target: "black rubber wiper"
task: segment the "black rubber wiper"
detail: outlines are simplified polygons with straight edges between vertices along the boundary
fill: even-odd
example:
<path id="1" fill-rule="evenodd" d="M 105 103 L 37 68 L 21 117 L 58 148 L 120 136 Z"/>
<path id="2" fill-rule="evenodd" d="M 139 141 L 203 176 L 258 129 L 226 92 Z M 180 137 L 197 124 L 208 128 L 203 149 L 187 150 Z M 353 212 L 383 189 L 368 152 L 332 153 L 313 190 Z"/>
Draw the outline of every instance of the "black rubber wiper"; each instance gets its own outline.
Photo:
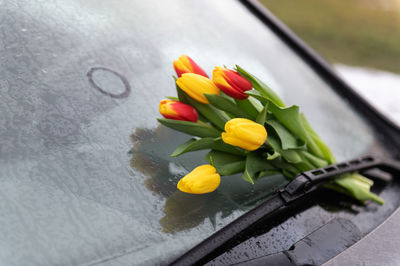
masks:
<path id="1" fill-rule="evenodd" d="M 261 204 L 243 215 L 215 233 L 174 261 L 171 265 L 192 265 L 203 264 L 212 259 L 230 242 L 234 241 L 239 235 L 262 220 L 265 221 L 272 219 L 296 202 L 305 197 L 339 175 L 347 173 L 366 171 L 372 169 L 378 169 L 387 173 L 400 176 L 400 162 L 389 159 L 381 159 L 370 156 L 366 156 L 358 159 L 355 159 L 321 168 L 311 170 L 300 174 L 282 189 L 272 196 L 268 198 Z"/>

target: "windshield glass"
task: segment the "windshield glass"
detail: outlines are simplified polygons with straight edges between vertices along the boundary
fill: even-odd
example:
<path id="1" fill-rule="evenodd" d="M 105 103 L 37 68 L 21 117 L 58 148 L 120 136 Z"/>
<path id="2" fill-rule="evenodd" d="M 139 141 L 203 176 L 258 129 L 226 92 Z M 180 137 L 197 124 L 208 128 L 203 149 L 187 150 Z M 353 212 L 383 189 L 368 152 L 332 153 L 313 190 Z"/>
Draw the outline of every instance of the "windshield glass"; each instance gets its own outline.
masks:
<path id="1" fill-rule="evenodd" d="M 169 156 L 176 146 L 190 137 L 160 126 L 157 122 L 159 101 L 166 95 L 175 95 L 172 61 L 185 52 L 210 73 L 214 66 L 238 64 L 270 85 L 287 103 L 299 105 L 316 130 L 333 150 L 338 160 L 349 159 L 377 149 L 372 129 L 299 58 L 237 1 L 92 1 L 82 0 L 37 2 L 5 0 L 1 2 L 0 89 L 0 196 L 0 262 L 6 265 L 107 265 L 113 261 L 123 264 L 144 264 L 167 263 L 236 218 L 287 182 L 281 175 L 263 179 L 253 186 L 242 180 L 240 176 L 224 177 L 218 191 L 204 195 L 191 195 L 176 191 L 176 183 L 187 171 L 204 162 L 204 152 L 188 153 L 176 159 Z"/>

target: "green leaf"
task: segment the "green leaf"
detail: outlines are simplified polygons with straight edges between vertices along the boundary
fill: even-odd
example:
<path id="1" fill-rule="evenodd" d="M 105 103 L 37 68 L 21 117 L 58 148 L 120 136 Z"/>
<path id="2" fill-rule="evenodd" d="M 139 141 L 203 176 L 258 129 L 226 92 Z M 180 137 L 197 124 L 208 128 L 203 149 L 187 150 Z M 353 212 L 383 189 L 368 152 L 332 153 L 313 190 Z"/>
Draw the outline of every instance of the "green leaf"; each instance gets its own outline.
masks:
<path id="1" fill-rule="evenodd" d="M 183 102 L 192 106 L 203 116 L 211 123 L 219 129 L 224 130 L 225 123 L 230 120 L 228 116 L 223 112 L 208 104 L 206 104 L 200 103 L 193 99 L 189 96 L 182 90 L 176 85 L 177 90 L 179 99 Z"/>
<path id="2" fill-rule="evenodd" d="M 204 117 L 201 113 L 198 113 L 198 120 L 204 123 L 208 123 L 208 119 Z"/>
<path id="3" fill-rule="evenodd" d="M 325 159 L 331 164 L 337 162 L 333 154 L 329 148 L 312 128 L 303 114 L 299 113 L 299 109 L 298 106 L 292 106 L 288 108 L 281 108 L 272 103 L 269 109 L 282 124 L 303 141 L 308 144 L 308 146 L 313 153 L 319 157 L 323 157 Z M 266 104 L 269 100 L 269 99 L 257 91 L 254 90 L 245 92 L 245 93 L 259 100 L 262 104 Z"/>
<path id="4" fill-rule="evenodd" d="M 290 107 L 286 108 L 281 108 L 271 103 L 270 108 L 270 110 L 277 119 L 282 124 L 298 137 L 303 140 L 306 141 L 308 137 L 308 135 L 303 125 L 301 120 L 299 111 L 299 107 L 294 105 Z"/>
<path id="5" fill-rule="evenodd" d="M 312 169 L 314 168 L 306 159 L 301 157 L 299 153 L 300 150 L 295 149 L 291 149 L 283 150 L 280 138 L 272 127 L 268 127 L 269 134 L 268 137 L 267 141 L 274 150 L 274 151 L 279 153 L 284 160 L 289 163 L 295 167 L 297 172 L 307 171 Z"/>
<path id="6" fill-rule="evenodd" d="M 229 153 L 237 155 L 244 155 L 244 151 L 232 146 L 225 143 L 220 139 L 210 138 L 205 138 L 197 139 L 193 138 L 178 146 L 175 150 L 170 156 L 175 157 L 183 154 L 188 152 L 206 149 L 212 149 Z"/>
<path id="7" fill-rule="evenodd" d="M 304 115 L 299 112 L 299 107 L 294 105 L 288 108 L 281 108 L 272 103 L 269 108 L 269 109 L 275 116 L 279 121 L 282 124 L 301 140 L 307 143 L 308 147 L 316 156 L 321 157 L 328 161 L 329 164 L 335 163 L 336 160 L 333 154 L 329 148 L 322 140 L 314 130 L 308 122 Z M 245 93 L 254 97 L 264 104 L 268 102 L 267 98 L 256 91 L 248 91 Z"/>
<path id="8" fill-rule="evenodd" d="M 273 154 L 268 154 L 267 159 L 268 160 L 273 160 L 279 157 L 280 156 L 282 155 L 278 152 L 276 151 L 274 151 Z"/>
<path id="9" fill-rule="evenodd" d="M 305 148 L 305 144 L 303 143 L 299 143 L 298 139 L 283 125 L 278 121 L 274 119 L 269 119 L 265 122 L 267 122 L 267 124 L 273 128 L 279 137 L 281 141 L 282 147 L 282 149 L 286 150 L 287 149 L 300 149 Z"/>
<path id="10" fill-rule="evenodd" d="M 239 109 L 237 105 L 232 101 L 222 96 L 213 94 L 204 94 L 209 101 L 211 105 L 221 110 L 231 114 L 235 116 L 235 117 L 251 119 L 251 117 L 246 113 Z"/>
<path id="11" fill-rule="evenodd" d="M 257 113 L 258 113 L 262 110 L 263 106 L 259 101 L 252 97 L 248 97 L 247 100 L 243 100 L 243 102 L 247 102 L 246 101 L 250 102 L 255 109 L 256 109 Z M 238 101 L 240 101 L 239 99 Z"/>
<path id="12" fill-rule="evenodd" d="M 283 150 L 281 147 L 281 143 L 279 137 L 272 128 L 269 127 L 267 128 L 268 132 L 267 143 L 272 147 L 275 152 L 279 152 Z"/>
<path id="13" fill-rule="evenodd" d="M 215 141 L 211 148 L 211 149 L 228 153 L 235 154 L 233 155 L 245 156 L 246 152 L 242 149 L 225 143 L 221 140 L 223 139 L 215 139 Z"/>
<path id="14" fill-rule="evenodd" d="M 224 176 L 231 175 L 244 171 L 245 165 L 245 157 L 231 154 L 219 151 L 218 151 L 213 150 L 208 153 L 206 157 L 210 164 L 214 166 L 219 174 Z"/>
<path id="15" fill-rule="evenodd" d="M 281 123 L 301 140 L 305 142 L 310 150 L 313 154 L 319 157 L 324 157 L 320 149 L 311 136 L 306 130 L 303 124 L 299 111 L 299 107 L 294 105 L 290 107 L 286 108 L 281 108 L 277 106 L 271 102 L 269 109 L 277 119 Z"/>
<path id="16" fill-rule="evenodd" d="M 336 161 L 335 157 L 332 152 L 329 148 L 323 141 L 319 136 L 314 130 L 304 115 L 305 114 L 300 114 L 303 124 L 305 129 L 322 152 L 323 156 L 328 162 L 329 164 L 333 164 L 337 162 Z"/>
<path id="17" fill-rule="evenodd" d="M 241 100 L 235 99 L 236 104 L 239 109 L 246 113 L 253 119 L 255 119 L 258 115 L 259 111 L 261 111 L 262 107 L 259 102 L 255 101 L 253 100 L 255 99 L 248 98 L 247 99 Z"/>
<path id="18" fill-rule="evenodd" d="M 211 146 L 214 142 L 214 138 L 205 138 L 197 139 L 193 138 L 180 145 L 175 149 L 171 155 L 173 157 L 174 157 L 178 156 L 187 152 L 201 150 L 210 148 Z"/>
<path id="19" fill-rule="evenodd" d="M 301 157 L 298 153 L 298 151 L 294 150 L 282 150 L 281 153 L 282 157 L 284 157 L 286 161 L 288 161 L 290 163 L 297 164 L 303 162 L 303 161 Z M 312 168 L 312 167 L 308 169 L 304 169 L 304 171 L 311 170 Z"/>
<path id="20" fill-rule="evenodd" d="M 284 159 L 291 163 L 297 163 L 301 162 L 301 158 L 297 153 L 295 150 L 284 150 L 280 147 L 282 147 L 281 141 L 278 136 L 276 132 L 271 129 L 270 131 L 269 129 L 269 135 L 267 139 L 267 141 L 271 146 L 274 150 L 274 152 L 278 152 Z"/>
<path id="21" fill-rule="evenodd" d="M 258 115 L 256 121 L 257 123 L 262 125 L 263 126 L 265 125 L 266 119 L 269 103 L 270 102 L 267 102 L 262 110 Z"/>
<path id="22" fill-rule="evenodd" d="M 179 98 L 174 96 L 166 96 L 165 98 L 169 99 L 170 100 L 179 101 Z"/>
<path id="23" fill-rule="evenodd" d="M 281 98 L 271 89 L 264 83 L 260 80 L 243 69 L 240 66 L 236 65 L 236 69 L 239 74 L 250 81 L 254 89 L 255 89 L 265 96 L 278 106 L 281 107 L 285 107 L 285 105 Z"/>
<path id="24" fill-rule="evenodd" d="M 258 100 L 259 100 L 262 105 L 264 105 L 269 101 L 271 100 L 269 99 L 260 93 L 259 91 L 255 90 L 249 90 L 251 91 L 246 91 L 245 94 L 246 94 L 253 97 Z"/>
<path id="25" fill-rule="evenodd" d="M 219 137 L 221 132 L 212 127 L 198 123 L 168 119 L 158 118 L 157 120 L 163 125 L 178 131 L 191 135 L 201 137 Z"/>
<path id="26" fill-rule="evenodd" d="M 282 157 L 278 157 L 277 159 L 273 160 L 270 161 L 272 165 L 281 170 L 283 174 L 284 175 L 289 178 L 293 178 L 298 174 L 301 172 L 301 171 L 297 169 L 294 165 L 285 161 Z"/>
<path id="27" fill-rule="evenodd" d="M 265 159 L 259 154 L 255 152 L 249 152 L 246 158 L 246 161 L 245 170 L 242 175 L 242 177 L 244 180 L 254 184 L 254 180 L 256 180 L 259 176 L 260 172 L 269 171 L 274 171 L 272 172 L 280 171 L 271 163 L 272 162 Z"/>
<path id="28" fill-rule="evenodd" d="M 190 97 L 185 94 L 187 93 L 184 93 L 184 91 L 180 89 L 178 85 L 175 83 L 177 94 L 179 101 L 186 104 L 189 104 L 188 100 L 187 102 L 187 97 Z M 176 83 L 176 78 L 174 78 L 175 80 Z"/>
<path id="29" fill-rule="evenodd" d="M 200 103 L 190 98 L 189 100 L 188 98 L 188 103 L 192 106 L 201 114 L 210 121 L 213 125 L 217 127 L 218 129 L 223 130 L 226 122 L 230 120 L 230 118 L 224 113 L 210 105 L 206 104 Z"/>

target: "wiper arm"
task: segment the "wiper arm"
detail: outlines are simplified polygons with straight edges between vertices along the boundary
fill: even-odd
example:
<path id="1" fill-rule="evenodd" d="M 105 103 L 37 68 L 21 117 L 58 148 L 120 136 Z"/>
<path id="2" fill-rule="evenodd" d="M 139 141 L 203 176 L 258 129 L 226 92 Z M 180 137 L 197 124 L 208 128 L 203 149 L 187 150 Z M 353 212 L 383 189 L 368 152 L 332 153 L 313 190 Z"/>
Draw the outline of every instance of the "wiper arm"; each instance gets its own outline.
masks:
<path id="1" fill-rule="evenodd" d="M 332 180 L 339 175 L 347 173 L 366 171 L 370 169 L 377 168 L 386 172 L 400 176 L 400 162 L 389 159 L 381 159 L 370 156 L 366 156 L 358 159 L 355 159 L 321 168 L 301 173 L 284 187 L 272 196 L 268 198 L 261 204 L 243 215 L 215 233 L 187 252 L 170 265 L 188 265 L 203 264 L 213 258 L 213 255 L 217 254 L 228 243 L 234 239 L 248 228 L 254 225 L 261 220 L 267 220 L 272 218 L 296 201 L 314 191 L 326 183 Z"/>

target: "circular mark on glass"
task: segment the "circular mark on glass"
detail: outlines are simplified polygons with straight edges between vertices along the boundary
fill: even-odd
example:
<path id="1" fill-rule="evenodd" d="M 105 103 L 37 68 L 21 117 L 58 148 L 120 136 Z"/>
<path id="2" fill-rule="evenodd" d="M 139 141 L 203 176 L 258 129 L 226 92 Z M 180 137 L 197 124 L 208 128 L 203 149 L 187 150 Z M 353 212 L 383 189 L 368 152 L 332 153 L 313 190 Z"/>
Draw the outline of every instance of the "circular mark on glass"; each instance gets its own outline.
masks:
<path id="1" fill-rule="evenodd" d="M 113 98 L 119 99 L 128 97 L 130 95 L 131 89 L 130 85 L 128 81 L 125 77 L 113 70 L 103 67 L 92 67 L 87 74 L 88 80 L 92 87 L 93 87 L 103 94 L 104 94 Z"/>

